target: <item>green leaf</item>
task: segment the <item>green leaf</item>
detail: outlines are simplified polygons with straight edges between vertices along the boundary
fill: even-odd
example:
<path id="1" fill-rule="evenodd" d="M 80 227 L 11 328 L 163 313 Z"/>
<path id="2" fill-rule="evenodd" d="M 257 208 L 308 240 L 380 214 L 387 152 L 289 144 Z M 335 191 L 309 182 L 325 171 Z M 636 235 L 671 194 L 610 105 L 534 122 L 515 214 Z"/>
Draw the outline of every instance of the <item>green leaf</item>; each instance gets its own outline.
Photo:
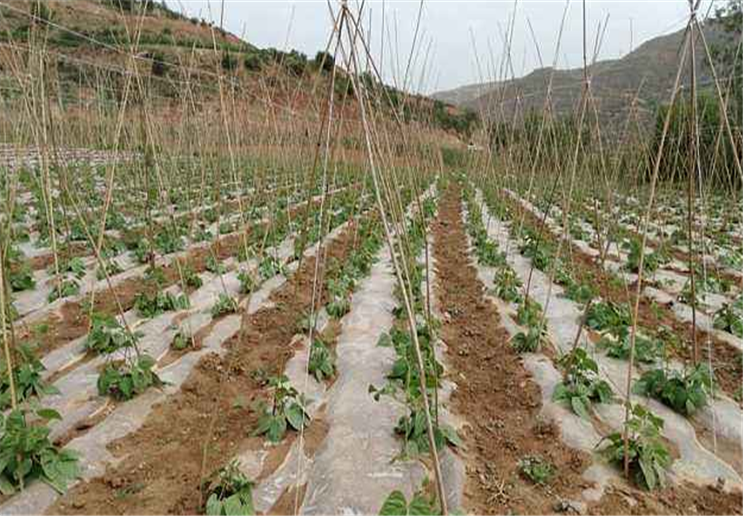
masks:
<path id="1" fill-rule="evenodd" d="M 411 501 L 408 510 L 408 515 L 417 515 L 424 516 L 433 515 L 434 511 L 431 505 L 427 499 L 423 496 L 419 494 L 416 494 Z"/>
<path id="2" fill-rule="evenodd" d="M 291 427 L 298 431 L 303 427 L 305 414 L 303 408 L 297 403 L 292 403 L 285 407 L 284 412 L 287 420 Z"/>
<path id="3" fill-rule="evenodd" d="M 448 442 L 452 445 L 456 447 L 460 447 L 464 444 L 454 428 L 447 425 L 441 425 L 440 430 Z"/>
<path id="4" fill-rule="evenodd" d="M 587 409 L 586 405 L 581 397 L 577 396 L 571 398 L 571 406 L 574 412 L 581 417 L 587 420 L 590 420 L 590 415 Z"/>
<path id="5" fill-rule="evenodd" d="M 223 501 L 223 511 L 226 516 L 238 516 L 244 514 L 245 512 L 242 505 L 239 494 L 235 494 L 230 496 Z"/>
<path id="6" fill-rule="evenodd" d="M 47 420 L 62 420 L 61 416 L 56 410 L 48 408 L 43 408 L 36 411 L 36 414 L 40 417 Z"/>
<path id="7" fill-rule="evenodd" d="M 222 516 L 222 504 L 218 497 L 216 493 L 215 493 L 208 497 L 206 508 L 206 512 L 208 516 Z"/>
<path id="8" fill-rule="evenodd" d="M 395 490 L 387 497 L 380 510 L 380 516 L 407 516 L 408 512 L 406 499 L 402 492 Z"/>
<path id="9" fill-rule="evenodd" d="M 653 490 L 655 488 L 657 481 L 655 471 L 652 465 L 652 462 L 647 461 L 647 459 L 641 457 L 638 462 L 645 482 L 649 490 Z"/>
<path id="10" fill-rule="evenodd" d="M 15 489 L 10 481 L 9 482 L 5 475 L 0 475 L 0 491 L 3 495 L 8 496 L 15 494 Z"/>
<path id="11" fill-rule="evenodd" d="M 267 437 L 271 442 L 275 443 L 279 443 L 283 438 L 287 428 L 287 422 L 284 416 L 280 416 L 270 418 L 269 426 L 267 432 Z"/>

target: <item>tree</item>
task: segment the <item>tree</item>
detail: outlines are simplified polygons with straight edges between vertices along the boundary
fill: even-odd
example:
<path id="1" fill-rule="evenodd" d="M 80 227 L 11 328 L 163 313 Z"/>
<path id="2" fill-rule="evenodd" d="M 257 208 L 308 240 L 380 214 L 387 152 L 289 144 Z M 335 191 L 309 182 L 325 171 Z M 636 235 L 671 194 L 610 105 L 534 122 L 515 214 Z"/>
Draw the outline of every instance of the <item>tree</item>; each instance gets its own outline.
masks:
<path id="1" fill-rule="evenodd" d="M 324 51 L 318 51 L 313 61 L 313 65 L 316 69 L 320 69 L 325 72 L 332 72 L 335 65 L 334 57 L 329 53 Z"/>

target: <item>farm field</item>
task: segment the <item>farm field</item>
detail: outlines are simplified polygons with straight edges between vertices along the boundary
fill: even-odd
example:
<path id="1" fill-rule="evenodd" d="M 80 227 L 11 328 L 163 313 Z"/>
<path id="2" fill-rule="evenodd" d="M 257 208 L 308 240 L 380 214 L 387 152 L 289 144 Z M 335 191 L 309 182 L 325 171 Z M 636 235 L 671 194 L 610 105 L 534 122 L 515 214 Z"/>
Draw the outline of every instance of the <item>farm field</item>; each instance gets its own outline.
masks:
<path id="1" fill-rule="evenodd" d="M 385 82 L 376 67 L 358 6 L 332 4 L 327 47 L 310 60 L 300 52 L 258 48 L 206 20 L 190 19 L 162 3 L 117 0 L 37 1 L 0 1 L 4 35 L 0 44 L 0 200 L 0 514 L 743 514 L 743 179 L 740 126 L 732 125 L 717 78 L 697 92 L 694 32 L 706 30 L 692 15 L 677 58 L 676 80 L 654 123 L 644 127 L 629 101 L 626 126 L 608 128 L 591 93 L 590 68 L 585 63 L 583 92 L 571 115 L 545 109 L 496 115 L 410 93 L 408 80 Z"/>

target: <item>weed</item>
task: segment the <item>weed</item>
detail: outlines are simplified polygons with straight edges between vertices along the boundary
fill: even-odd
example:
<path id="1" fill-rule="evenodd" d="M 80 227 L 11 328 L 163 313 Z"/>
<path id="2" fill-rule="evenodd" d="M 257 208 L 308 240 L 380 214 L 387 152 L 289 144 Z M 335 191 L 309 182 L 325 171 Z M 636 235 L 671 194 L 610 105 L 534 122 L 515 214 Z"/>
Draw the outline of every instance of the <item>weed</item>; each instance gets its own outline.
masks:
<path id="1" fill-rule="evenodd" d="M 536 485 L 545 485 L 549 483 L 555 474 L 555 467 L 548 461 L 538 455 L 530 455 L 521 459 L 518 464 L 520 473 Z"/>

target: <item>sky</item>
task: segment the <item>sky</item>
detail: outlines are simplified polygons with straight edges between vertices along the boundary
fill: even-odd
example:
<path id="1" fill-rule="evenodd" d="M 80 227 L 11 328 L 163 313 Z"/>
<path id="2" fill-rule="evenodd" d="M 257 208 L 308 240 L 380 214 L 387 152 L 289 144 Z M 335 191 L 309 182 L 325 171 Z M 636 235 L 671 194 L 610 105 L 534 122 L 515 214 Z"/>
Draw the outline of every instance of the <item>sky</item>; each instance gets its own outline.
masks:
<path id="1" fill-rule="evenodd" d="M 418 39 L 411 61 L 409 87 L 416 92 L 429 93 L 502 77 L 503 56 L 507 54 L 507 36 L 514 9 L 514 0 L 424 0 Z M 582 0 L 518 0 L 513 31 L 510 66 L 505 73 L 521 77 L 543 64 L 550 67 L 556 60 L 558 69 L 580 67 L 583 59 Z M 224 27 L 257 46 L 299 50 L 311 57 L 326 46 L 332 25 L 327 0 L 225 0 Z M 689 16 L 688 0 L 586 0 L 587 36 L 590 60 L 600 26 L 604 34 L 599 54 L 599 60 L 619 58 L 647 40 L 682 29 Z M 366 0 L 364 20 L 371 25 L 371 45 L 377 64 L 381 59 L 385 82 L 401 85 L 413 42 L 420 0 Z M 220 23 L 221 0 L 166 0 L 169 7 Z M 721 0 L 703 0 L 699 13 L 705 14 L 711 6 L 720 5 Z M 383 17 L 385 21 L 384 55 L 380 50 Z M 558 35 L 566 5 L 567 13 L 562 39 Z M 359 0 L 349 0 L 352 9 Z M 555 60 L 558 39 L 561 48 Z M 339 0 L 330 0 L 335 7 Z"/>

